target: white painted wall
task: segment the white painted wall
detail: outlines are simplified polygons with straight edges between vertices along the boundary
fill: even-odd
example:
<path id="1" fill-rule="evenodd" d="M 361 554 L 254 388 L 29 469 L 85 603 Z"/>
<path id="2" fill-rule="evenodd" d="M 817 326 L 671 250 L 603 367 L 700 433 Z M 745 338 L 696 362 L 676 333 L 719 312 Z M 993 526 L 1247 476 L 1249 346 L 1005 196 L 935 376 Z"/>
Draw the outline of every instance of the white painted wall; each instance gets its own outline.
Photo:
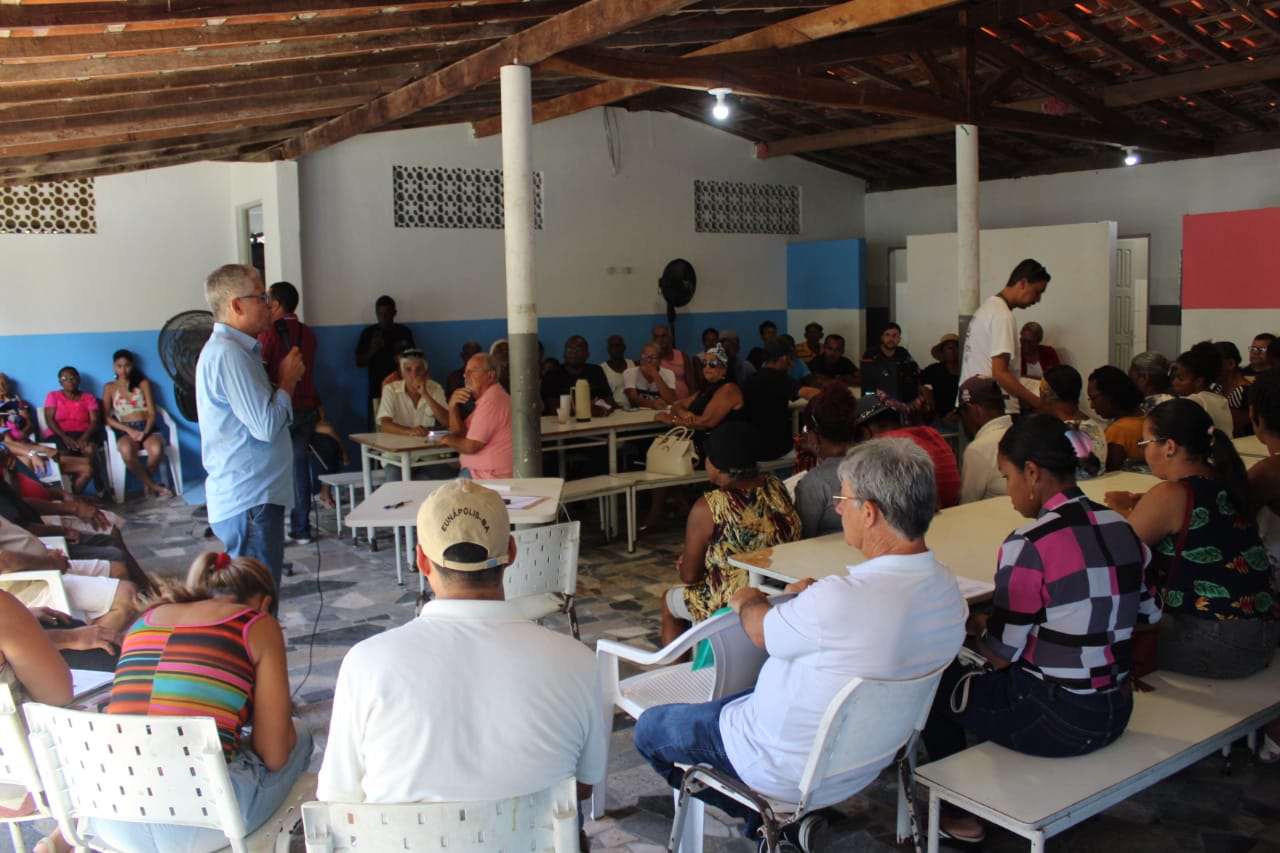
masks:
<path id="1" fill-rule="evenodd" d="M 656 286 L 664 264 L 677 256 L 691 261 L 698 273 L 698 292 L 687 310 L 699 312 L 785 308 L 785 245 L 787 241 L 856 237 L 862 232 L 862 182 L 795 159 L 755 160 L 749 143 L 711 128 L 671 115 L 615 111 L 621 155 L 616 175 L 610 162 L 603 110 L 599 109 L 534 126 L 533 167 L 544 174 L 544 229 L 534 235 L 538 311 L 541 316 L 650 314 L 664 311 Z M 305 280 L 310 301 L 310 322 L 323 325 L 372 320 L 372 300 L 383 291 L 396 297 L 401 322 L 496 317 L 506 313 L 501 231 L 394 228 L 391 199 L 392 165 L 499 168 L 501 138 L 472 139 L 468 125 L 364 135 L 304 158 L 300 165 Z M 796 237 L 696 234 L 693 230 L 693 178 L 802 185 L 802 233 Z"/>
<path id="2" fill-rule="evenodd" d="M 1003 287 L 1011 270 L 1023 259 L 1031 256 L 1043 263 L 1052 279 L 1040 304 L 1014 313 L 1018 326 L 1030 321 L 1039 322 L 1045 329 L 1045 342 L 1056 348 L 1064 362 L 1070 363 L 1084 374 L 1108 362 L 1110 350 L 1110 303 L 1115 261 L 1116 224 L 1110 221 L 1056 226 L 980 231 L 980 262 L 982 271 L 979 299 L 983 303 Z M 937 341 L 944 332 L 956 332 L 959 308 L 955 234 L 908 235 L 908 299 L 899 308 L 898 323 L 912 331 L 912 340 Z"/>
<path id="3" fill-rule="evenodd" d="M 202 283 L 208 271 L 238 258 L 236 205 L 262 198 L 269 237 L 278 248 L 267 272 L 301 271 L 296 192 L 289 183 L 294 164 L 244 164 L 204 163 L 98 178 L 95 182 L 97 233 L 90 235 L 0 235 L 0 249 L 5 261 L 4 285 L 5 309 L 0 315 L 0 336 L 158 329 L 168 318 L 181 311 L 206 308 Z"/>
<path id="4" fill-rule="evenodd" d="M 1223 340 L 1235 343 L 1246 361 L 1248 357 L 1247 348 L 1256 334 L 1264 332 L 1280 335 L 1280 309 L 1258 309 L 1238 310 L 1216 309 L 1185 310 L 1182 315 L 1182 349 L 1188 349 L 1194 344 L 1203 340 Z"/>
<path id="5" fill-rule="evenodd" d="M 1150 297 L 1151 304 L 1177 304 L 1180 300 L 1180 269 L 1182 218 L 1184 214 L 1259 208 L 1280 204 L 1280 149 L 1265 152 L 981 183 L 981 226 L 986 229 L 1110 220 L 1118 222 L 1119 234 L 1151 236 Z M 868 282 L 884 290 L 888 247 L 904 245 L 907 234 L 949 232 L 955 229 L 955 193 L 951 186 L 867 194 L 864 212 L 868 244 Z M 983 269 L 982 280 L 987 283 L 999 272 Z M 1183 341 L 1196 340 L 1183 334 Z"/>

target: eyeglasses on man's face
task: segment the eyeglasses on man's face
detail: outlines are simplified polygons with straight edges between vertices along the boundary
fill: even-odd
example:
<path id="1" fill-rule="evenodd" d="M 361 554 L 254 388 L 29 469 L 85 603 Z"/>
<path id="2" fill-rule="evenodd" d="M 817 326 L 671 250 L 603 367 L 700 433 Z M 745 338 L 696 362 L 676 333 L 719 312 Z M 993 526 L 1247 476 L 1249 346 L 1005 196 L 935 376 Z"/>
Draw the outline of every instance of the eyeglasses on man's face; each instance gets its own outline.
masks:
<path id="1" fill-rule="evenodd" d="M 264 292 L 235 296 L 232 301 L 247 300 L 257 301 L 264 305 L 270 303 L 271 299 L 270 293 Z"/>

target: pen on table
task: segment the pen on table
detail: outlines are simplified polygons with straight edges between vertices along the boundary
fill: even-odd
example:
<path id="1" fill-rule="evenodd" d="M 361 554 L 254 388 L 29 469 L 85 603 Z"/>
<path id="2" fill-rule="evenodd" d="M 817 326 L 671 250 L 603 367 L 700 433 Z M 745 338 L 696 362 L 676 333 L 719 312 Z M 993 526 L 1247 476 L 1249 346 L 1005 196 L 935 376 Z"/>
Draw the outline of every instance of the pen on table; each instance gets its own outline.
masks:
<path id="1" fill-rule="evenodd" d="M 387 510 L 399 508 L 409 503 L 409 500 L 403 500 L 396 503 L 382 506 L 384 510 Z"/>

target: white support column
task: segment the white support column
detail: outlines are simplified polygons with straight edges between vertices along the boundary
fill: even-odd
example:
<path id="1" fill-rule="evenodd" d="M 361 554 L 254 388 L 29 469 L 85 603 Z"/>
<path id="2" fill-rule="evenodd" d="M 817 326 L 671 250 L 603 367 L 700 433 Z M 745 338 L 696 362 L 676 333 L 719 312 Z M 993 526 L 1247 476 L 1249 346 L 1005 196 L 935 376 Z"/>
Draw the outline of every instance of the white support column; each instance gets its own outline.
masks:
<path id="1" fill-rule="evenodd" d="M 541 474 L 539 375 L 537 360 L 537 314 L 535 297 L 533 244 L 534 226 L 532 158 L 531 73 L 527 66 L 511 65 L 502 67 L 500 76 L 502 130 L 505 260 L 510 370 L 514 477 L 533 477 Z"/>
<path id="2" fill-rule="evenodd" d="M 969 321 L 979 305 L 979 284 L 980 280 L 978 127 L 971 125 L 961 124 L 956 126 L 955 138 L 957 226 L 957 266 L 958 278 L 959 332 L 963 339 Z"/>

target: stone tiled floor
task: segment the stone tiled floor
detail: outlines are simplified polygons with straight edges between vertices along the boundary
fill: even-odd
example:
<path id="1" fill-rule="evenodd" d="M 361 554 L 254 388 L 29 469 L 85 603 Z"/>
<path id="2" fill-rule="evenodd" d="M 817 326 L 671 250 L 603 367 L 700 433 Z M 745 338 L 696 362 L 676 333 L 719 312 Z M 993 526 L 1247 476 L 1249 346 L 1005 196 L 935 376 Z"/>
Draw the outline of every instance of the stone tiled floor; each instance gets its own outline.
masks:
<path id="1" fill-rule="evenodd" d="M 397 586 L 389 538 L 375 554 L 365 543 L 353 547 L 349 533 L 341 540 L 335 538 L 333 512 L 321 513 L 322 536 L 308 546 L 289 546 L 285 556 L 294 563 L 294 574 L 284 581 L 281 616 L 289 645 L 290 674 L 297 706 L 314 733 L 319 751 L 324 748 L 334 680 L 344 653 L 353 643 L 412 618 L 417 591 L 416 578 Z M 1052 852 L 1202 851 L 1212 853 L 1280 850 L 1280 767 L 1260 766 L 1238 745 L 1227 776 L 1221 759 L 1213 756 L 1048 842 Z M 605 543 L 593 521 L 586 519 L 580 559 L 578 611 L 583 641 L 591 645 L 606 636 L 654 649 L 658 643 L 658 604 L 660 592 L 674 579 L 674 563 L 682 538 L 676 524 L 643 538 L 632 555 L 621 542 Z M 586 826 L 595 851 L 646 853 L 664 848 L 673 808 L 668 790 L 633 750 L 631 721 L 620 715 L 615 719 L 610 758 L 609 815 Z M 197 510 L 181 500 L 134 500 L 125 505 L 127 540 L 144 567 L 157 574 L 182 575 L 195 552 L 216 547 L 216 540 L 202 538 L 205 526 Z M 885 773 L 867 790 L 837 807 L 833 851 L 885 851 L 894 849 L 895 795 L 890 773 Z M 756 849 L 711 810 L 706 845 L 707 851 L 750 851 Z M 988 832 L 987 850 L 999 853 L 1028 849 L 1022 839 L 996 830 Z M 567 619 L 554 616 L 547 625 L 567 632 Z M 40 837 L 29 829 L 29 844 Z M 313 759 L 313 770 L 319 766 L 320 751 Z"/>

